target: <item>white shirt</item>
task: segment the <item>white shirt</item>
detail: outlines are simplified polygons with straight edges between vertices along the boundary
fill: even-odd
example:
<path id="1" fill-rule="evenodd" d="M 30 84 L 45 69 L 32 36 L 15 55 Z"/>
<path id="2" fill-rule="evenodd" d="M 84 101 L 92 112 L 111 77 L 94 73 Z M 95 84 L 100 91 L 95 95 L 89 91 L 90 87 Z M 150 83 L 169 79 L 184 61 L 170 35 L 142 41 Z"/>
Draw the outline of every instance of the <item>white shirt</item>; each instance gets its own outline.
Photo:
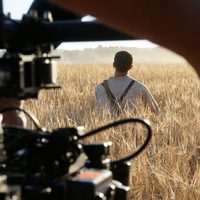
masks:
<path id="1" fill-rule="evenodd" d="M 151 110 L 157 114 L 160 112 L 159 106 L 158 105 L 154 98 L 147 87 L 147 86 L 135 80 L 134 84 L 133 84 L 124 98 L 122 102 L 123 103 L 127 103 L 130 105 L 136 106 L 137 107 L 138 102 L 142 101 L 145 105 L 149 106 Z M 116 99 L 119 99 L 129 84 L 133 79 L 130 76 L 126 75 L 127 76 L 117 77 L 111 77 L 107 80 L 109 88 Z M 96 87 L 95 91 L 96 97 L 98 101 L 101 106 L 110 106 L 110 101 L 102 84 L 98 84 Z"/>

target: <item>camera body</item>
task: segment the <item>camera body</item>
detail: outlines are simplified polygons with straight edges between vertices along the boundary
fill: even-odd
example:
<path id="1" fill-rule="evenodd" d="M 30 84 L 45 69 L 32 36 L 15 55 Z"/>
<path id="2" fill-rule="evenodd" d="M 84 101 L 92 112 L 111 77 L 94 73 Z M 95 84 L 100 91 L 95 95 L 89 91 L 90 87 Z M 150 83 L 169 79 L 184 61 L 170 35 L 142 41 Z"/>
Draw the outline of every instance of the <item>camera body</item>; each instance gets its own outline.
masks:
<path id="1" fill-rule="evenodd" d="M 75 128 L 64 128 L 55 130 L 51 132 L 36 131 L 10 126 L 2 126 L 1 138 L 0 183 L 0 196 L 2 200 L 10 200 L 14 199 L 19 200 L 69 200 L 127 200 L 129 188 L 129 179 L 130 163 L 126 162 L 112 165 L 109 158 L 109 150 L 111 146 L 111 142 L 88 144 L 81 144 L 78 140 L 79 136 Z M 122 168 L 124 173 L 119 175 Z M 122 167 L 127 166 L 126 170 Z M 118 176 L 118 179 L 113 178 Z"/>
<path id="2" fill-rule="evenodd" d="M 54 57 L 47 55 L 41 55 L 43 56 L 33 55 L 11 54 L 5 53 L 0 60 L 0 96 L 5 97 L 14 97 L 20 99 L 37 98 L 40 89 L 58 88 L 60 87 L 56 84 L 57 72 L 57 63 L 53 59 L 58 57 Z"/>

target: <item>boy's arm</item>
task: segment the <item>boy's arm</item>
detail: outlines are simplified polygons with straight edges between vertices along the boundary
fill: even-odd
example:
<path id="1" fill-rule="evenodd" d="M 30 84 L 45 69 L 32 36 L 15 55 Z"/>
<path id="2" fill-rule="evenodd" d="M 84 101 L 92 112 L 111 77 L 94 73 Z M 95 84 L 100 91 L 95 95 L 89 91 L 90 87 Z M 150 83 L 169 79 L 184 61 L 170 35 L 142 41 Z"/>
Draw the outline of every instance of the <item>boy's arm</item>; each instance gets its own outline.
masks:
<path id="1" fill-rule="evenodd" d="M 142 96 L 143 101 L 146 107 L 147 105 L 151 110 L 153 112 L 158 115 L 162 112 L 161 111 L 157 102 L 156 101 L 153 96 L 148 89 L 149 88 L 145 88 L 143 91 Z"/>

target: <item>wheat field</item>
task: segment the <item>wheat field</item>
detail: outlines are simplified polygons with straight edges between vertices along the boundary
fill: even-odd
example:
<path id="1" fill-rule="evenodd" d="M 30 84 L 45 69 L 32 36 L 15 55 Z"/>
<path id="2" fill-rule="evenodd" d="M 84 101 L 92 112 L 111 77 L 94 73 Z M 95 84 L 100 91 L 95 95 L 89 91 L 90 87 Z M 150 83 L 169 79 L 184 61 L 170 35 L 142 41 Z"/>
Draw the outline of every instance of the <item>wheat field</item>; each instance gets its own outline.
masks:
<path id="1" fill-rule="evenodd" d="M 110 64 L 103 63 L 101 64 L 59 64 L 58 81 L 63 89 L 43 91 L 41 92 L 38 100 L 27 100 L 25 103 L 26 110 L 33 113 L 38 119 L 42 126 L 50 130 L 60 127 L 67 127 L 84 125 L 87 131 L 121 118 L 133 117 L 150 119 L 153 132 L 153 136 L 151 141 L 146 150 L 132 161 L 130 177 L 130 183 L 131 189 L 129 199 L 146 200 L 196 200 L 200 199 L 200 162 L 198 158 L 200 154 L 200 82 L 195 73 L 187 63 L 183 64 L 156 63 L 136 63 L 133 69 L 130 73 L 134 78 L 146 84 L 157 101 L 162 111 L 161 115 L 157 116 L 146 109 L 142 108 L 137 112 L 130 108 L 121 116 L 115 119 L 105 111 L 99 110 L 95 102 L 94 91 L 95 85 L 113 74 L 113 70 Z M 117 129 L 111 129 L 100 134 L 87 139 L 85 142 L 102 141 L 112 141 L 111 158 L 116 159 L 133 151 L 136 149 L 145 136 L 141 127 L 130 125 L 123 126 Z"/>

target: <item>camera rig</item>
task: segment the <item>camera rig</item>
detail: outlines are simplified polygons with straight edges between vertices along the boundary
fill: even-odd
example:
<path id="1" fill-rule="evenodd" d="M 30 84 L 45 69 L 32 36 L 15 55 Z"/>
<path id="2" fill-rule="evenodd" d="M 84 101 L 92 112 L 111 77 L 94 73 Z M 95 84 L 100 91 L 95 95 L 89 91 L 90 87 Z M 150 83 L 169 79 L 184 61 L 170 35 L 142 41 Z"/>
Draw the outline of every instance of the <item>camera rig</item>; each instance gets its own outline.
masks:
<path id="1" fill-rule="evenodd" d="M 149 143 L 151 136 L 151 128 L 147 120 L 137 119 L 123 119 L 106 125 L 81 135 L 77 128 L 62 128 L 51 131 L 53 132 L 46 131 L 38 126 L 37 130 L 33 130 L 10 126 L 3 125 L 1 132 L 0 181 L 0 196 L 2 200 L 37 200 L 89 200 L 128 200 L 128 196 L 130 188 L 129 185 L 130 161 L 132 159 L 141 153 Z M 136 151 L 125 157 L 111 161 L 109 158 L 109 150 L 111 147 L 111 142 L 96 143 L 88 144 L 82 144 L 80 140 L 98 133 L 104 130 L 121 125 L 126 123 L 138 123 L 143 125 L 147 130 L 147 136 L 143 144 Z M 0 112 L 5 112 L 12 109 L 10 108 Z M 79 162 L 80 158 L 82 158 L 82 162 Z M 73 170 L 73 165 L 76 166 Z"/>
<path id="2" fill-rule="evenodd" d="M 51 131 L 47 131 L 39 126 L 36 121 L 33 120 L 37 128 L 34 130 L 8 125 L 2 125 L 0 131 L 0 199 L 5 200 L 79 200 L 128 200 L 130 164 L 131 159 L 139 155 L 149 143 L 151 136 L 151 128 L 147 120 L 130 118 L 117 121 L 83 134 L 79 134 L 78 128 L 62 128 Z M 22 20 L 14 20 L 3 14 L 3 5 L 2 0 L 0 2 L 0 48 L 6 51 L 0 59 L 0 97 L 24 99 L 33 98 L 37 98 L 40 89 L 47 88 L 59 88 L 56 82 L 56 64 L 55 60 L 59 58 L 58 56 L 52 56 L 52 52 L 61 42 L 74 41 L 98 41 L 132 39 L 133 38 L 103 25 L 97 21 L 87 22 L 82 22 L 81 17 L 68 11 L 64 11 L 52 4 L 38 0 L 34 1 L 27 14 L 23 16 Z M 141 147 L 134 152 L 127 156 L 118 160 L 109 160 L 109 150 L 111 147 L 111 142 L 96 143 L 90 144 L 82 144 L 80 141 L 85 138 L 110 128 L 121 125 L 127 123 L 141 123 L 147 130 L 147 137 Z M 31 115 L 19 108 L 7 108 L 0 111 L 1 114 L 13 110 L 17 110 L 23 112 L 32 119 Z"/>
<path id="3" fill-rule="evenodd" d="M 51 55 L 52 51 L 62 42 L 67 42 L 107 40 L 132 39 L 131 37 L 105 26 L 96 21 L 90 22 L 81 22 L 81 16 L 74 15 L 70 12 L 64 11 L 57 7 L 50 4 L 45 1 L 38 0 L 33 3 L 28 13 L 23 16 L 21 20 L 14 20 L 3 14 L 3 5 L 2 0 L 0 0 L 0 49 L 5 49 L 6 51 L 0 60 L 0 96 L 11 97 L 22 99 L 33 98 L 37 98 L 39 90 L 45 88 L 56 88 L 60 87 L 56 83 L 56 61 L 59 57 Z"/>

